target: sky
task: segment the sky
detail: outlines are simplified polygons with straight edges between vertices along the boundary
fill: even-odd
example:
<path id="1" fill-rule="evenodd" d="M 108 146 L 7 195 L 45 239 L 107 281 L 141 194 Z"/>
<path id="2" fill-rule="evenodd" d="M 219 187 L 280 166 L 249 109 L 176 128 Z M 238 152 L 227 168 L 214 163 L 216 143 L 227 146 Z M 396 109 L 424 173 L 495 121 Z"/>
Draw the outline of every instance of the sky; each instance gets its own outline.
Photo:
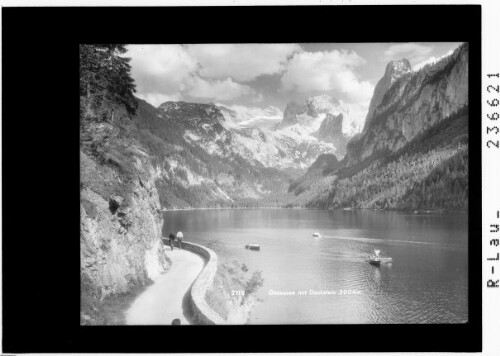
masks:
<path id="1" fill-rule="evenodd" d="M 272 105 L 283 111 L 289 101 L 303 102 L 305 98 L 320 94 L 327 94 L 355 108 L 360 112 L 366 112 L 375 86 L 384 73 L 387 62 L 407 57 L 413 68 L 419 68 L 425 63 L 434 61 L 456 49 L 461 43 L 445 43 L 350 43 L 218 44 L 156 45 L 129 45 L 126 56 L 131 57 L 132 74 L 137 86 L 137 96 L 156 106 L 166 101 L 182 101 L 264 108 Z"/>

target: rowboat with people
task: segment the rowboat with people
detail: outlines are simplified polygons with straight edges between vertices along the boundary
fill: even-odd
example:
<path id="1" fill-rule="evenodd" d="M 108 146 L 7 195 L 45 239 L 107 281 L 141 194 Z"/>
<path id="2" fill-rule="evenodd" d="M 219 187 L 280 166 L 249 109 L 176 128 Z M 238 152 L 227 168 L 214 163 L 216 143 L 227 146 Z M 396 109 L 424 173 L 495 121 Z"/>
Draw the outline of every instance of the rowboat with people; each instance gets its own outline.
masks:
<path id="1" fill-rule="evenodd" d="M 260 245 L 259 245 L 255 243 L 251 243 L 253 244 L 249 244 L 245 245 L 245 247 L 246 249 L 260 251 Z"/>
<path id="2" fill-rule="evenodd" d="M 374 249 L 374 254 L 370 255 L 368 261 L 371 264 L 376 266 L 380 266 L 382 262 L 392 262 L 392 258 L 390 257 L 384 257 L 380 256 L 380 252 L 382 252 L 378 249 Z"/>

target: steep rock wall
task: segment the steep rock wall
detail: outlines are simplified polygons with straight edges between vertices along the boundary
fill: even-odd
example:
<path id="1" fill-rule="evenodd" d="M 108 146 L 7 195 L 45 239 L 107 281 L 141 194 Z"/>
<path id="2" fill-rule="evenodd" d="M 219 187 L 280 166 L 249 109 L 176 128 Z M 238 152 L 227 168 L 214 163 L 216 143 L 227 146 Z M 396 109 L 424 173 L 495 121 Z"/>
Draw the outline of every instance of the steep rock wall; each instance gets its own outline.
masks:
<path id="1" fill-rule="evenodd" d="M 343 166 L 349 166 L 360 162 L 374 155 L 397 151 L 421 133 L 434 126 L 462 108 L 468 105 L 468 44 L 463 44 L 450 56 L 433 65 L 424 68 L 416 72 L 409 73 L 404 75 L 393 83 L 384 95 L 380 103 L 373 111 L 373 118 L 368 123 L 363 133 L 349 142 Z"/>
<path id="2" fill-rule="evenodd" d="M 163 222 L 158 195 L 154 182 L 154 172 L 151 158 L 137 142 L 124 138 L 119 129 L 111 125 L 100 124 L 90 127 L 92 140 L 87 142 L 83 138 L 80 154 L 81 168 L 80 207 L 81 213 L 80 225 L 82 302 L 81 323 L 93 323 L 93 312 L 98 313 L 99 302 L 108 296 L 125 293 L 134 287 L 141 286 L 155 279 L 168 267 L 168 263 L 160 252 L 160 239 Z"/>
<path id="3" fill-rule="evenodd" d="M 371 100 L 370 99 L 369 109 L 365 121 L 363 131 L 364 133 L 369 128 L 373 117 L 374 111 L 380 104 L 386 93 L 393 83 L 406 74 L 411 72 L 411 67 L 410 63 L 407 59 L 398 60 L 389 62 L 386 67 L 384 75 L 377 83 Z"/>

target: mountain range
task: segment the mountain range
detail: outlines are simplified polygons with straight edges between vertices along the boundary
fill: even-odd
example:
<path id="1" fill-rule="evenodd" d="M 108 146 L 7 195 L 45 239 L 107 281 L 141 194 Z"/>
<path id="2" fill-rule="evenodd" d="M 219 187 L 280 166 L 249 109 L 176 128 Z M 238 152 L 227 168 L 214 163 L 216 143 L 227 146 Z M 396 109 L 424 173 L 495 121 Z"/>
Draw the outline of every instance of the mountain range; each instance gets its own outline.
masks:
<path id="1" fill-rule="evenodd" d="M 290 102 L 283 111 L 276 107 L 256 108 L 182 102 L 165 102 L 156 108 L 141 99 L 136 117 L 120 126 L 155 156 L 154 175 L 162 208 L 207 207 L 211 206 L 302 205 L 324 207 L 370 207 L 381 208 L 420 207 L 445 208 L 446 204 L 402 204 L 409 189 L 423 183 L 430 171 L 456 155 L 467 155 L 468 106 L 468 46 L 464 44 L 452 54 L 435 63 L 413 72 L 409 61 L 405 59 L 388 62 L 384 75 L 376 85 L 364 123 L 353 120 L 349 106 L 326 94 L 307 98 L 302 103 Z M 413 167 L 418 166 L 426 172 L 419 176 L 413 176 L 401 186 L 390 180 L 407 176 L 399 171 L 382 183 L 377 180 L 370 188 L 356 181 L 369 172 L 371 181 L 381 174 L 386 176 L 388 162 L 398 162 L 399 158 L 411 146 L 413 155 L 400 160 Z M 431 146 L 414 143 L 419 140 L 425 142 L 430 132 L 447 138 L 443 141 L 436 140 Z M 430 156 L 439 158 L 430 166 L 424 158 Z M 341 192 L 345 185 L 353 188 L 351 193 Z M 450 132 L 456 132 L 457 137 L 448 137 Z M 366 196 L 359 200 L 359 190 Z M 424 146 L 427 151 L 416 152 Z M 458 125 L 462 130 L 451 130 Z"/>
<path id="2" fill-rule="evenodd" d="M 154 173 L 162 208 L 174 208 L 271 204 L 280 204 L 288 193 L 288 185 L 303 174 L 319 155 L 333 152 L 340 157 L 345 154 L 346 143 L 353 131 L 352 126 L 344 134 L 343 115 L 348 115 L 348 110 L 333 98 L 322 96 L 307 99 L 305 104 L 289 103 L 280 122 L 270 127 L 259 127 L 249 123 L 256 120 L 274 120 L 282 112 L 272 107 L 258 111 L 259 117 L 250 116 L 257 111 L 237 109 L 218 104 L 206 104 L 182 102 L 165 102 L 156 108 L 140 99 L 136 117 L 129 121 L 123 119 L 122 128 L 155 155 Z M 309 111 L 294 114 L 293 120 L 291 112 L 297 107 L 307 107 Z"/>
<path id="3" fill-rule="evenodd" d="M 459 113 L 466 115 L 468 104 L 467 80 L 468 50 L 467 45 L 463 45 L 452 54 L 417 71 L 412 71 L 410 62 L 404 59 L 388 63 L 384 75 L 377 84 L 364 123 L 353 121 L 348 105 L 328 95 L 322 95 L 306 98 L 303 103 L 290 102 L 283 111 L 273 106 L 264 109 L 244 107 L 169 101 L 155 107 L 143 101 L 139 102 L 138 114 L 127 125 L 126 130 L 155 156 L 154 174 L 162 208 L 208 207 L 212 206 L 301 205 L 324 207 L 342 207 L 351 206 L 366 207 L 398 208 L 407 188 L 421 182 L 413 179 L 398 190 L 380 185 L 362 201 L 357 198 L 358 190 L 366 191 L 366 187 L 351 183 L 365 172 L 376 170 L 370 174 L 381 174 L 388 160 L 394 160 L 412 141 L 421 140 L 432 129 L 445 122 L 456 123 L 448 118 Z M 339 196 L 339 188 L 349 181 L 355 191 L 347 197 Z M 452 145 L 446 152 L 435 147 L 437 155 L 444 153 L 443 160 L 454 156 L 456 147 Z M 458 141 L 464 143 L 459 152 L 466 151 L 467 122 Z M 329 156 L 327 169 L 316 161 L 324 162 Z M 390 180 L 384 184 L 393 186 Z M 384 199 L 390 196 L 388 204 Z"/>
<path id="4" fill-rule="evenodd" d="M 81 117 L 80 166 L 81 262 L 81 324 L 104 324 L 101 302 L 110 296 L 125 293 L 158 277 L 162 273 L 160 239 L 164 227 L 162 210 L 179 208 L 260 206 L 303 207 L 342 209 L 360 208 L 418 210 L 468 210 L 468 138 L 469 126 L 468 103 L 468 44 L 463 44 L 450 55 L 414 71 L 407 60 L 394 61 L 388 64 L 384 75 L 377 84 L 365 120 L 361 121 L 353 115 L 349 105 L 326 95 L 307 98 L 302 102 L 290 102 L 283 111 L 273 106 L 265 109 L 169 101 L 155 107 L 140 99 L 135 115 L 130 115 L 125 108 L 114 109 L 110 120 L 91 113 Z"/>

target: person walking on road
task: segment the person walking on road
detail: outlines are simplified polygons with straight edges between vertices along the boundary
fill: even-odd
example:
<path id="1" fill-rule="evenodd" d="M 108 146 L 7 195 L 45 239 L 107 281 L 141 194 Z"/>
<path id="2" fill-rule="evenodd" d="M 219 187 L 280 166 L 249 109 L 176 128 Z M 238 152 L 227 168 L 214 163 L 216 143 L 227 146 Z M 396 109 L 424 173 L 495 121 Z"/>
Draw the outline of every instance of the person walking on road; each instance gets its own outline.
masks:
<path id="1" fill-rule="evenodd" d="M 182 247 L 183 233 L 180 231 L 178 231 L 177 236 L 178 243 L 179 247 L 179 249 L 182 249 Z"/>
<path id="2" fill-rule="evenodd" d="M 171 232 L 170 231 L 169 238 L 169 244 L 171 248 L 172 251 L 173 249 L 173 247 L 175 239 L 175 235 Z"/>

